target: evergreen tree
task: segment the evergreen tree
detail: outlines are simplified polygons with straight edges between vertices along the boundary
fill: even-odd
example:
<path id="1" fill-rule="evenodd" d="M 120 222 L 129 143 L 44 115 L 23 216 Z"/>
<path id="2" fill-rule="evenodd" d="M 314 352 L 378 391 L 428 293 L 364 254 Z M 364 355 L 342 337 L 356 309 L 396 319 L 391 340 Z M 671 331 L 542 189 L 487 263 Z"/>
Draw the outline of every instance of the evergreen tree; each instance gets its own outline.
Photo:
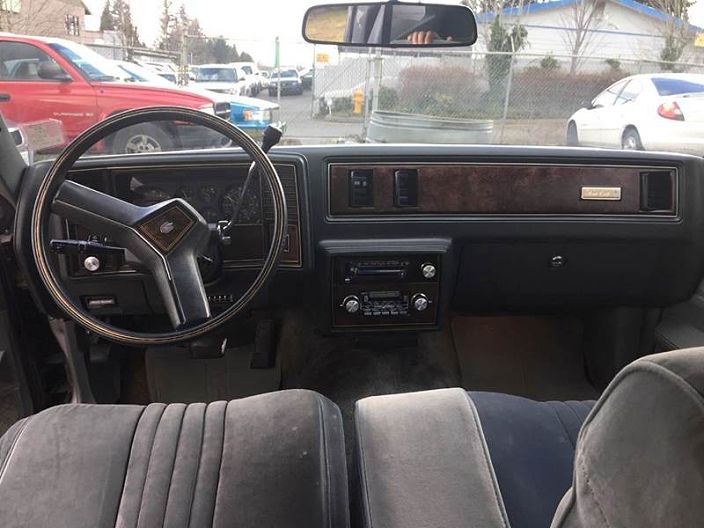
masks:
<path id="1" fill-rule="evenodd" d="M 115 21 L 111 4 L 110 0 L 106 0 L 105 4 L 102 11 L 100 21 L 100 31 L 115 30 Z"/>

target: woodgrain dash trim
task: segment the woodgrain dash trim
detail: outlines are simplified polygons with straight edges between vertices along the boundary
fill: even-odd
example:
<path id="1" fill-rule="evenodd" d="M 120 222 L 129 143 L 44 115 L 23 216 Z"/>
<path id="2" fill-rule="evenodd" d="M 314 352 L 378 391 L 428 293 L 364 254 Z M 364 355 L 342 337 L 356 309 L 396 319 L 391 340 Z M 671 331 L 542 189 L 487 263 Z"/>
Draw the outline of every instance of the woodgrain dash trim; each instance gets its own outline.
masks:
<path id="1" fill-rule="evenodd" d="M 677 191 L 677 172 L 675 168 L 622 166 L 548 164 L 434 163 L 394 163 L 385 162 L 364 164 L 348 163 L 330 163 L 329 168 L 329 212 L 332 217 L 454 215 L 630 215 L 647 216 L 641 210 L 640 172 L 650 170 L 671 170 L 673 174 L 673 196 Z M 351 168 L 374 170 L 374 207 L 359 208 L 349 207 L 348 172 Z M 394 172 L 398 169 L 414 169 L 418 171 L 418 207 L 394 207 Z M 620 200 L 583 200 L 581 190 L 585 187 L 621 188 Z M 672 210 L 654 213 L 659 217 L 676 216 L 676 198 Z"/>

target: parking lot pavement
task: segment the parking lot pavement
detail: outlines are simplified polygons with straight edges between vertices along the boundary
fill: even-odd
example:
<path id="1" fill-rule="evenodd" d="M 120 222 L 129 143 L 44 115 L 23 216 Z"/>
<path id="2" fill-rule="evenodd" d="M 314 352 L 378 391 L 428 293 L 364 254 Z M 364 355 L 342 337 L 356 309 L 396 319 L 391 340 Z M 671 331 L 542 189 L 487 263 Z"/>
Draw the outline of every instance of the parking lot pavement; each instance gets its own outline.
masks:
<path id="1" fill-rule="evenodd" d="M 343 141 L 359 137 L 362 132 L 362 122 L 333 122 L 312 118 L 312 96 L 310 91 L 306 91 L 301 95 L 281 95 L 281 120 L 287 122 L 287 127 L 284 138 L 288 140 L 299 141 L 304 144 L 310 144 Z M 264 90 L 258 94 L 258 98 L 274 101 L 278 100 L 275 96 L 269 97 L 268 91 Z"/>

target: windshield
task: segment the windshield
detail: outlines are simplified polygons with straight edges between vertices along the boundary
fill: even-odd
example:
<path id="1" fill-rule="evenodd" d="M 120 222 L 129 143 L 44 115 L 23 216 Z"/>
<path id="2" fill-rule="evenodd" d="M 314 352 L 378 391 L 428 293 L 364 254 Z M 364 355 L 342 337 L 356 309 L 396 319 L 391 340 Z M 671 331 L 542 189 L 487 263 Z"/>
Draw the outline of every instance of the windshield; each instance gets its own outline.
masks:
<path id="1" fill-rule="evenodd" d="M 235 70 L 232 68 L 222 68 L 202 67 L 197 69 L 196 78 L 196 82 L 236 82 L 237 78 Z"/>
<path id="2" fill-rule="evenodd" d="M 694 93 L 700 93 L 704 92 L 704 75 L 698 82 L 693 80 L 686 79 L 666 78 L 653 77 L 652 81 L 659 95 L 663 96 L 667 96 Z"/>
<path id="3" fill-rule="evenodd" d="M 279 75 L 278 71 L 272 74 L 272 78 L 294 78 L 298 76 L 298 74 L 296 70 L 282 70 Z"/>
<path id="4" fill-rule="evenodd" d="M 310 44 L 302 36 L 303 17 L 315 0 L 240 0 L 231 3 L 212 0 L 139 1 L 135 0 L 86 0 L 86 9 L 57 25 L 51 10 L 35 8 L 27 22 L 4 31 L 17 34 L 0 50 L 0 82 L 75 82 L 78 72 L 91 81 L 110 81 L 111 87 L 130 81 L 129 108 L 148 104 L 185 105 L 210 112 L 217 104 L 221 115 L 257 139 L 269 123 L 285 124 L 284 140 L 294 144 L 385 143 L 489 144 L 661 150 L 704 156 L 704 1 L 666 4 L 643 0 L 624 3 L 598 0 L 535 0 L 492 2 L 473 0 L 424 0 L 433 3 L 468 5 L 475 14 L 478 39 L 471 47 L 446 47 L 439 43 L 465 31 L 458 22 L 448 34 L 433 36 L 435 47 L 382 48 Z M 66 88 L 58 95 L 35 105 L 45 113 L 35 119 L 60 119 L 69 140 L 110 112 L 107 93 L 98 93 L 88 109 L 80 92 Z M 378 19 L 360 20 L 363 14 L 380 10 L 329 8 L 314 29 L 324 36 L 352 38 L 358 32 L 385 32 Z M 435 20 L 427 8 L 402 2 L 409 7 L 388 28 L 395 39 L 413 43 L 413 33 L 432 29 Z M 3 114 L 21 124 L 25 114 L 14 96 L 2 106 Z M 134 90 L 170 83 L 172 90 L 141 97 Z M 193 95 L 193 99 L 176 98 L 173 83 Z M 169 137 L 169 148 L 186 143 L 179 138 Z M 172 136 L 174 128 L 162 131 Z"/>
<path id="5" fill-rule="evenodd" d="M 104 57 L 86 47 L 80 46 L 68 42 L 64 43 L 51 43 L 50 46 L 52 48 L 65 59 L 71 63 L 85 75 L 90 81 L 116 81 L 123 80 L 128 78 L 124 71 L 119 68 Z"/>

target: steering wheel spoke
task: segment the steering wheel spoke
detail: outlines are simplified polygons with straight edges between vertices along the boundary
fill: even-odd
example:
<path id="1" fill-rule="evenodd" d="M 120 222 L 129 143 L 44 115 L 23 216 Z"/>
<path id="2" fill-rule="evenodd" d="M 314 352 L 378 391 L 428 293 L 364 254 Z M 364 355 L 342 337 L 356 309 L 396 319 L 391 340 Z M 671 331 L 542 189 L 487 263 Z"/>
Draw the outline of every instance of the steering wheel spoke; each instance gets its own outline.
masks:
<path id="1" fill-rule="evenodd" d="M 178 252 L 164 258 L 162 266 L 152 272 L 166 309 L 174 329 L 190 328 L 209 319 L 211 315 L 208 300 L 198 267 L 197 257 L 194 253 Z"/>
<path id="2" fill-rule="evenodd" d="M 143 218 L 147 211 L 143 208 L 67 179 L 61 184 L 51 205 L 51 211 L 70 221 L 84 226 L 88 226 L 98 232 L 108 235 L 112 238 L 123 237 L 126 230 Z"/>

